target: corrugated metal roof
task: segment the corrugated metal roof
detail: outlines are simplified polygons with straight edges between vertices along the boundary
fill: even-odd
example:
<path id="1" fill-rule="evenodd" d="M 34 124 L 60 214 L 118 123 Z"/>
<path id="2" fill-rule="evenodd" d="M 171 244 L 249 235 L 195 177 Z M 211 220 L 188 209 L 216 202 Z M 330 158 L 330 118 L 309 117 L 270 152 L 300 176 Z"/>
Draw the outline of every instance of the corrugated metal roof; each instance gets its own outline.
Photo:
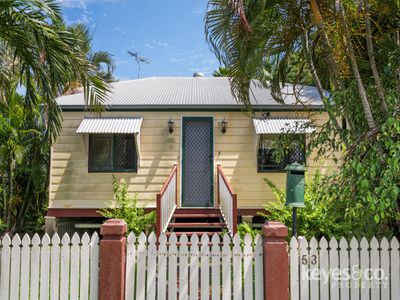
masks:
<path id="1" fill-rule="evenodd" d="M 121 134 L 140 133 L 140 130 L 142 121 L 142 117 L 85 117 L 82 121 L 77 130 L 76 133 L 82 133 L 105 134 L 110 134 L 117 133 Z"/>
<path id="2" fill-rule="evenodd" d="M 140 106 L 144 107 L 183 106 L 201 107 L 208 106 L 240 106 L 232 94 L 229 78 L 219 77 L 155 77 L 126 81 L 116 82 L 112 84 L 112 89 L 113 93 L 110 93 L 108 104 L 111 108 Z M 297 85 L 295 89 L 293 85 L 287 84 L 282 91 L 285 104 L 290 105 L 298 103 L 296 97 L 297 96 L 300 101 L 308 104 L 321 106 L 322 104 L 318 91 L 314 87 Z M 270 90 L 253 81 L 251 89 L 251 101 L 253 105 L 266 106 L 282 106 L 282 104 L 275 101 L 272 96 Z M 78 94 L 61 96 L 57 100 L 58 104 L 64 107 L 69 107 L 84 106 L 84 98 L 82 93 Z"/>
<path id="3" fill-rule="evenodd" d="M 316 129 L 310 126 L 310 119 L 274 118 L 253 118 L 253 122 L 256 134 L 270 134 L 293 133 L 311 133 Z"/>

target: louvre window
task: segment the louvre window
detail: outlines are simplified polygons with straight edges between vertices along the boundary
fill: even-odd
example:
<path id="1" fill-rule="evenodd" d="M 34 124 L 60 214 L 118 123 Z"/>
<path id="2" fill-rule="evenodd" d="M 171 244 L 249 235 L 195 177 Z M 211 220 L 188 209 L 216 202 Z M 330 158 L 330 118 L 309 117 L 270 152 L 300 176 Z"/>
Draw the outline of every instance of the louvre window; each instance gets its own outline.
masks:
<path id="1" fill-rule="evenodd" d="M 89 172 L 137 172 L 137 156 L 134 135 L 132 134 L 109 134 L 105 135 L 95 134 L 91 134 L 89 137 Z"/>
<path id="2" fill-rule="evenodd" d="M 286 166 L 292 163 L 296 162 L 304 165 L 306 161 L 305 156 L 305 135 L 296 135 L 292 145 L 285 155 L 280 161 L 276 158 L 274 153 L 276 150 L 273 144 L 273 139 L 271 135 L 260 135 L 260 141 L 258 151 L 257 162 L 258 168 L 258 172 L 279 171 L 284 170 Z"/>

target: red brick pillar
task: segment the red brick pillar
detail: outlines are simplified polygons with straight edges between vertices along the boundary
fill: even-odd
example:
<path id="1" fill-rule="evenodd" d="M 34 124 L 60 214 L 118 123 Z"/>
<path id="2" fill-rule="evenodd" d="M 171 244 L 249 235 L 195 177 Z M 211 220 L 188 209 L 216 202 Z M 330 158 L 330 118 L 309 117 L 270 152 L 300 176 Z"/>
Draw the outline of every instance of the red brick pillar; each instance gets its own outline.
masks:
<path id="1" fill-rule="evenodd" d="M 264 251 L 264 300 L 285 300 L 289 299 L 289 275 L 288 252 L 286 239 L 288 235 L 288 228 L 282 223 L 275 221 L 269 221 L 264 224 L 262 229 L 264 238 L 264 243 L 263 247 Z"/>
<path id="2" fill-rule="evenodd" d="M 100 263 L 99 286 L 99 300 L 124 300 L 125 280 L 126 248 L 126 239 L 125 234 L 127 229 L 127 225 L 123 220 L 115 219 L 109 219 L 100 227 L 100 233 L 103 237 L 100 241 L 100 258 L 99 265 Z"/>

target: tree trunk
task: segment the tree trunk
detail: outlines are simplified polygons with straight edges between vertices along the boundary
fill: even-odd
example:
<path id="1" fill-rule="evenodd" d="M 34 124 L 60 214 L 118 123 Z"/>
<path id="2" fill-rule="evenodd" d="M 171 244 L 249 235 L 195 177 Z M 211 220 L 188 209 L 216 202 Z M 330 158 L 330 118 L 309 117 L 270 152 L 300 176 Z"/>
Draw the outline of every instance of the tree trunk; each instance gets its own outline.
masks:
<path id="1" fill-rule="evenodd" d="M 349 148 L 349 144 L 346 137 L 335 116 L 333 113 L 329 99 L 325 96 L 323 87 L 316 70 L 309 48 L 307 31 L 303 28 L 303 42 L 306 55 L 308 64 L 312 74 L 313 80 L 316 86 L 320 96 L 323 102 L 327 112 L 330 120 L 339 134 L 341 139 L 346 146 L 346 148 Z"/>
<path id="2" fill-rule="evenodd" d="M 316 22 L 317 27 L 321 34 L 322 39 L 327 55 L 328 66 L 330 77 L 335 88 L 342 88 L 343 86 L 341 79 L 339 68 L 337 63 L 333 54 L 333 48 L 330 42 L 326 31 L 325 26 L 319 7 L 318 0 L 310 0 L 311 10 L 313 15 Z"/>
<path id="3" fill-rule="evenodd" d="M 400 103 L 400 66 L 397 70 L 396 76 L 396 80 L 397 96 L 397 102 Z M 396 42 L 399 47 L 400 47 L 400 31 L 396 31 Z"/>
<path id="4" fill-rule="evenodd" d="M 363 109 L 365 118 L 366 118 L 369 129 L 372 129 L 376 127 L 376 123 L 373 116 L 370 104 L 367 97 L 365 89 L 359 71 L 350 35 L 348 26 L 346 22 L 344 9 L 342 5 L 340 0 L 336 0 L 337 7 L 339 8 L 339 17 L 344 33 L 343 40 L 350 59 L 352 71 L 357 85 L 359 95 Z"/>
<path id="5" fill-rule="evenodd" d="M 372 72 L 374 78 L 376 91 L 379 98 L 382 112 L 385 119 L 388 119 L 389 113 L 385 98 L 383 89 L 378 70 L 376 64 L 373 45 L 371 27 L 369 4 L 368 0 L 364 0 L 365 9 L 364 10 L 364 16 L 366 24 L 366 34 L 367 48 L 369 59 L 370 65 Z"/>

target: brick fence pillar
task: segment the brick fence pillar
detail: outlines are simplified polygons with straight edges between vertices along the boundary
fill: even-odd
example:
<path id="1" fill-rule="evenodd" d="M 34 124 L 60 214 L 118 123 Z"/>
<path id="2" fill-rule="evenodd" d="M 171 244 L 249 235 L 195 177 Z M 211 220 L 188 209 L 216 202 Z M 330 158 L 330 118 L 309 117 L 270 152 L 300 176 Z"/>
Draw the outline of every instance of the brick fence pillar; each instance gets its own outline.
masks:
<path id="1" fill-rule="evenodd" d="M 99 300 L 124 300 L 125 280 L 126 247 L 126 239 L 125 234 L 127 229 L 127 225 L 123 220 L 115 219 L 109 219 L 100 227 L 100 233 L 103 237 L 100 241 L 100 255 L 99 294 Z"/>
<path id="2" fill-rule="evenodd" d="M 289 275 L 288 252 L 286 239 L 288 235 L 288 228 L 282 223 L 275 221 L 269 221 L 264 224 L 262 229 L 264 238 L 264 243 L 263 247 L 264 255 L 264 300 L 289 300 Z"/>

